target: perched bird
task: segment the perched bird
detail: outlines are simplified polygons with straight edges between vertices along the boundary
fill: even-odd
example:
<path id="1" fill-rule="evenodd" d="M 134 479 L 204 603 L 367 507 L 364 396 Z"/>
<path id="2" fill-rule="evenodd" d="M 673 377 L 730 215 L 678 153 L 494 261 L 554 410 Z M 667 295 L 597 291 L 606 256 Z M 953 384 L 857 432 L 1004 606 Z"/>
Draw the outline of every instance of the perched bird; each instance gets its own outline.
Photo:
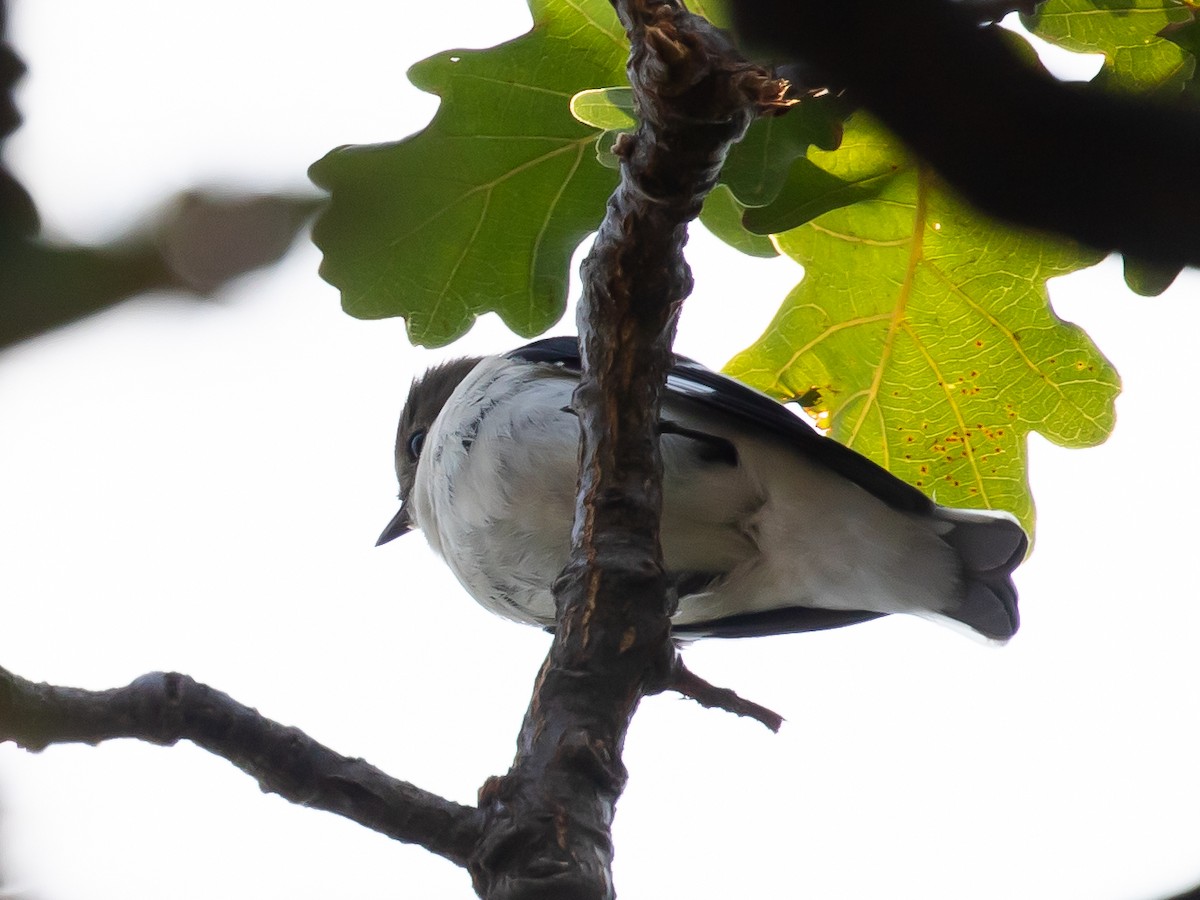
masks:
<path id="1" fill-rule="evenodd" d="M 833 628 L 896 612 L 950 618 L 996 641 L 1009 639 L 1018 629 L 1017 595 L 1010 576 L 1027 551 L 1027 535 L 1008 513 L 944 508 L 865 457 L 827 437 L 775 400 L 683 357 L 676 357 L 663 396 L 660 431 L 664 473 L 661 539 L 668 577 L 677 601 L 671 632 L 678 638 L 759 636 Z M 581 364 L 576 338 L 550 338 L 501 356 L 461 359 L 433 368 L 413 383 L 399 423 L 395 455 L 402 507 L 379 538 L 380 545 L 417 527 L 477 602 L 503 617 L 545 627 L 555 624 L 551 586 L 568 559 L 578 464 L 578 422 L 569 407 Z"/>

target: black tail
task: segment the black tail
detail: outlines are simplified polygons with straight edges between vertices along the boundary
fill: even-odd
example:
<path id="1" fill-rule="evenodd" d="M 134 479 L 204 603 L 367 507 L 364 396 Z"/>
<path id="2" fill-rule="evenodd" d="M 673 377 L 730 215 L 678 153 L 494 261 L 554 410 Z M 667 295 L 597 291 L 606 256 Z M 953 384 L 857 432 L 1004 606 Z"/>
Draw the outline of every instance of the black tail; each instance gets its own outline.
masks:
<path id="1" fill-rule="evenodd" d="M 963 593 L 958 608 L 947 611 L 947 615 L 967 625 L 989 638 L 1004 641 L 1010 639 L 1019 628 L 1019 616 L 1016 590 L 1011 578 L 1012 572 L 1024 560 L 1029 540 L 1018 522 L 1003 514 L 943 508 L 939 508 L 935 515 L 951 526 L 942 538 L 959 554 L 963 575 Z"/>

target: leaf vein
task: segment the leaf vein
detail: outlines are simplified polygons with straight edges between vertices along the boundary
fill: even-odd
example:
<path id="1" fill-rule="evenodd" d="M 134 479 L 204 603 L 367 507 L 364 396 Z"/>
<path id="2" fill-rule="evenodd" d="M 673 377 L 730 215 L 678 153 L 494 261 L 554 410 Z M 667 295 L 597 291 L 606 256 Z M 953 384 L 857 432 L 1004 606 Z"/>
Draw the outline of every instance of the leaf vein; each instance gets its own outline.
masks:
<path id="1" fill-rule="evenodd" d="M 613 33 L 610 29 L 606 28 L 599 22 L 585 11 L 581 5 L 573 0 L 562 0 L 566 5 L 572 9 L 589 24 L 594 27 L 606 37 L 625 54 L 628 48 L 625 43 L 624 36 L 619 36 Z"/>
<path id="2" fill-rule="evenodd" d="M 892 312 L 891 319 L 879 361 L 874 370 L 867 399 L 846 441 L 852 447 L 865 421 L 872 405 L 876 405 L 884 373 L 892 355 L 896 334 L 903 323 L 908 303 L 912 293 L 917 268 L 923 257 L 927 196 L 929 189 L 927 170 L 918 167 L 917 178 L 917 198 L 910 240 L 910 250 L 905 272 Z"/>
<path id="3" fill-rule="evenodd" d="M 988 496 L 985 484 L 971 442 L 967 436 L 967 424 L 961 410 L 954 397 L 952 389 L 946 380 L 932 355 L 928 351 L 913 328 L 907 323 L 902 323 L 901 326 L 934 374 L 946 398 L 946 402 L 958 423 L 967 460 L 981 498 L 985 505 L 991 509 L 992 504 Z"/>
<path id="4" fill-rule="evenodd" d="M 1081 416 L 1094 425 L 1099 425 L 1098 417 L 1090 414 L 1067 395 L 1063 388 L 1066 382 L 1053 381 L 1025 351 L 1013 332 L 984 306 L 977 302 L 957 285 L 938 267 L 930 262 L 925 267 L 952 292 L 1004 335 L 1006 339 L 1030 371 L 1036 374 L 1039 379 L 1058 393 L 1062 401 L 1072 408 Z"/>
<path id="5" fill-rule="evenodd" d="M 578 146 L 576 158 L 568 174 L 564 177 L 547 210 L 533 243 L 528 274 L 528 284 L 527 305 L 528 315 L 527 322 L 532 322 L 534 318 L 535 297 L 534 296 L 536 263 L 543 240 L 554 214 L 568 186 L 577 173 L 584 158 L 584 146 L 581 142 Z"/>

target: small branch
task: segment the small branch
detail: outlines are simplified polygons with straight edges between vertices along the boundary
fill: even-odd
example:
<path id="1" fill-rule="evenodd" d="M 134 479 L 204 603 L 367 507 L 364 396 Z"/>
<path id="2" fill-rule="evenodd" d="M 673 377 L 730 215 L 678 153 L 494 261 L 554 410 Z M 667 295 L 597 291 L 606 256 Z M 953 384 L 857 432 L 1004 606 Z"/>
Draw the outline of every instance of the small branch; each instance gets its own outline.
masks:
<path id="1" fill-rule="evenodd" d="M 1060 233 L 1104 250 L 1115 249 L 1158 264 L 1200 265 L 1200 203 L 1200 114 L 1195 105 L 1109 91 L 1094 85 L 1063 84 L 1021 57 L 1001 30 L 980 26 L 981 4 L 946 0 L 852 0 L 732 0 L 738 31 L 746 40 L 804 65 L 876 115 L 957 190 L 985 212 L 1026 226 Z"/>
<path id="2" fill-rule="evenodd" d="M 186 739 L 234 764 L 256 779 L 264 792 L 276 793 L 291 802 L 337 814 L 397 840 L 418 844 L 462 866 L 479 838 L 482 817 L 476 809 L 457 804 L 393 778 L 362 760 L 340 756 L 298 730 L 275 722 L 221 692 L 176 673 L 151 673 L 122 688 L 95 691 L 33 683 L 0 668 L 0 742 L 11 741 L 34 752 L 56 743 L 97 743 L 116 738 L 134 738 L 160 745 L 172 745 Z"/>
<path id="3" fill-rule="evenodd" d="M 743 698 L 730 689 L 715 686 L 688 669 L 678 655 L 669 678 L 662 686 L 662 690 L 673 690 L 707 708 L 714 708 L 757 720 L 773 732 L 778 732 L 784 721 L 782 716 L 766 707 Z"/>

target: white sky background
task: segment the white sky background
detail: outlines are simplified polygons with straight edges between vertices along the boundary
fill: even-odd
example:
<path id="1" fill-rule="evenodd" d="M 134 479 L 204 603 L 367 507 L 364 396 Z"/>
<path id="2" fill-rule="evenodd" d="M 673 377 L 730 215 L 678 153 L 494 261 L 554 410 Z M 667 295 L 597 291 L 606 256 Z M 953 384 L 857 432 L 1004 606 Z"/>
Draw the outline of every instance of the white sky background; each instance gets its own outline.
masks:
<path id="1" fill-rule="evenodd" d="M 994 649 L 922 620 L 897 618 L 825 634 L 696 645 L 687 654 L 695 671 L 785 714 L 782 734 L 669 696 L 646 700 L 626 743 L 630 785 L 618 808 L 616 880 L 621 897 L 1078 898 L 1158 898 L 1200 879 L 1200 768 L 1196 764 L 1199 607 L 1194 576 L 1197 420 L 1191 412 L 1200 279 L 1192 272 L 1159 300 L 1127 294 L 1112 263 L 1051 285 L 1057 311 L 1088 330 L 1125 378 L 1117 435 L 1099 450 L 1066 451 L 1031 440 L 1032 478 L 1040 514 L 1037 552 L 1019 573 L 1024 629 L 1006 649 Z M 320 255 L 304 240 L 280 268 L 239 280 L 214 306 L 147 297 L 0 357 L 0 663 L 29 678 L 103 689 L 156 669 L 180 669 L 397 776 L 466 803 L 488 775 L 503 773 L 548 637 L 489 616 L 472 602 L 416 535 L 377 550 L 372 541 L 395 510 L 391 452 L 395 417 L 411 376 L 445 354 L 504 350 L 521 341 L 487 320 L 461 346 L 437 353 L 409 348 L 400 321 L 358 323 L 340 312 L 336 292 L 315 275 Z M 52 231 L 76 240 L 101 240 L 171 192 L 200 183 L 302 188 L 306 166 L 337 144 L 395 139 L 424 125 L 436 104 L 404 81 L 407 65 L 443 48 L 488 45 L 523 31 L 529 21 L 520 0 L 437 5 L 346 0 L 336 4 L 217 0 L 200 6 L 148 0 L 17 0 L 11 35 L 31 69 L 18 97 L 27 121 L 8 154 Z M 338 819 L 261 794 L 249 777 L 187 744 L 169 750 L 122 741 L 98 748 L 55 747 L 37 756 L 0 746 L 3 868 L 12 887 L 37 900 L 191 900 L 200 898 L 473 897 L 467 876 L 451 864 Z M 787 260 L 751 261 L 695 231 L 690 255 L 697 277 L 676 348 L 716 367 L 756 337 L 801 270 Z"/>

